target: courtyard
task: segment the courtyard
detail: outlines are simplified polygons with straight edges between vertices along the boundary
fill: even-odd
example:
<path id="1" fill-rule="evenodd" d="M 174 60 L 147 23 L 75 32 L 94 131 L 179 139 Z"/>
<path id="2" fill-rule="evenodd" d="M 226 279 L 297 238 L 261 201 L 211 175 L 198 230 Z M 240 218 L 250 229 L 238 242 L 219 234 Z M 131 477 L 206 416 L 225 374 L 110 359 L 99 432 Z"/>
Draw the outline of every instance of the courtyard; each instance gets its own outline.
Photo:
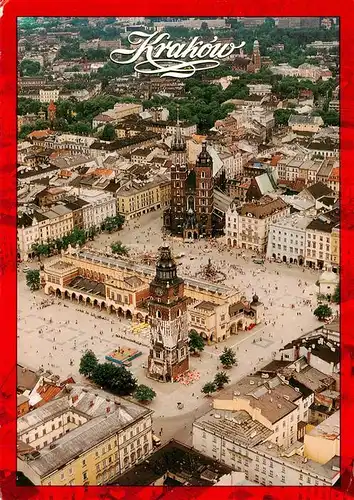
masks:
<path id="1" fill-rule="evenodd" d="M 239 363 L 228 371 L 232 383 L 271 360 L 272 354 L 289 341 L 320 325 L 312 313 L 318 301 L 316 283 L 319 273 L 314 271 L 284 264 L 267 263 L 263 266 L 253 263 L 251 253 L 225 247 L 224 242 L 202 240 L 189 244 L 177 239 L 164 238 L 161 233 L 162 212 L 153 212 L 133 221 L 129 221 L 119 233 L 101 235 L 93 242 L 88 243 L 90 248 L 104 250 L 114 241 L 120 240 L 130 251 L 131 257 L 137 262 L 142 253 L 156 254 L 159 246 L 166 243 L 172 247 L 174 255 L 185 254 L 179 260 L 179 275 L 192 277 L 211 259 L 213 264 L 226 274 L 225 284 L 238 289 L 250 300 L 255 292 L 266 307 L 266 321 L 250 331 L 242 331 L 217 345 L 206 345 L 201 357 L 190 357 L 190 369 L 196 372 L 196 380 L 188 385 L 159 383 L 146 377 L 149 331 L 147 327 L 139 328 L 129 320 L 110 315 L 97 309 L 66 300 L 46 296 L 43 291 L 31 292 L 26 285 L 21 265 L 18 274 L 18 361 L 36 370 L 41 366 L 64 378 L 71 374 L 77 382 L 89 383 L 78 374 L 80 356 L 88 349 L 92 349 L 102 363 L 108 353 L 121 347 L 141 350 L 142 355 L 132 361 L 131 370 L 139 382 L 152 387 L 158 395 L 150 406 L 154 413 L 155 429 L 163 428 L 162 439 L 167 439 L 181 431 L 181 439 L 187 440 L 191 423 L 195 417 L 208 409 L 211 401 L 200 393 L 202 387 L 207 381 L 212 381 L 217 370 L 221 368 L 218 358 L 225 346 L 234 347 Z M 39 263 L 34 262 L 26 265 L 37 268 Z M 183 411 L 177 408 L 177 402 L 183 403 Z"/>

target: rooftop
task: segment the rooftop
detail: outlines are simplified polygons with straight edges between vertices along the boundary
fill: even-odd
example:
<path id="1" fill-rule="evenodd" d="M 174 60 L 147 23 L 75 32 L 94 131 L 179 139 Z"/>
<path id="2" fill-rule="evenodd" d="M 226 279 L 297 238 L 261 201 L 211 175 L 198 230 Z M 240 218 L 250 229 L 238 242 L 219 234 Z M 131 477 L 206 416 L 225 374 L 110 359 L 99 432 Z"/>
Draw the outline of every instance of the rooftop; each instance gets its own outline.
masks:
<path id="1" fill-rule="evenodd" d="M 237 411 L 221 410 L 217 410 L 212 410 L 195 421 L 194 425 L 200 428 L 205 429 L 214 434 L 228 439 L 237 443 L 241 443 L 250 447 L 252 447 L 270 437 L 274 432 L 256 420 L 253 420 L 251 416 L 245 411 Z"/>
<path id="2" fill-rule="evenodd" d="M 146 460 L 119 477 L 113 484 L 123 486 L 146 486 L 151 485 L 159 479 L 165 476 L 165 480 L 164 484 L 167 484 L 172 476 L 177 481 L 173 484 L 197 486 L 211 486 L 220 479 L 223 475 L 231 473 L 231 468 L 198 452 L 192 448 L 186 446 L 174 440 L 172 440 L 160 448 Z"/>
<path id="3" fill-rule="evenodd" d="M 325 439 L 331 440 L 338 439 L 340 435 L 340 411 L 337 411 L 313 429 L 308 433 L 311 436 L 317 436 L 322 437 Z"/>
<path id="4" fill-rule="evenodd" d="M 110 436 L 141 418 L 151 413 L 149 409 L 121 398 L 113 397 L 109 394 L 96 389 L 92 391 L 86 388 L 74 385 L 71 390 L 70 394 L 48 403 L 18 419 L 18 428 L 22 433 L 31 427 L 41 424 L 45 420 L 50 420 L 55 416 L 65 413 L 70 407 L 70 411 L 78 410 L 80 414 L 84 414 L 89 420 L 55 441 L 55 445 L 52 449 L 48 446 L 40 450 L 37 457 L 27 462 L 28 466 L 36 472 L 41 478 L 64 466 L 70 461 Z M 72 402 L 69 400 L 74 396 L 78 396 L 77 400 Z M 111 410 L 108 414 L 106 409 L 109 405 Z"/>

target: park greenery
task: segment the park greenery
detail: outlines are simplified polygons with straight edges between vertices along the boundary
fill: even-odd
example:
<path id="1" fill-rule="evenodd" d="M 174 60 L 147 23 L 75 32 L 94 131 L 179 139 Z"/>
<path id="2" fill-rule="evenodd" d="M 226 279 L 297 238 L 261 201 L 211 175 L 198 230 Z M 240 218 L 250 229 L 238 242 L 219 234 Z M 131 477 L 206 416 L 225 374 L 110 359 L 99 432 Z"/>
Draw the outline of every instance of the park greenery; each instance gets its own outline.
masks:
<path id="1" fill-rule="evenodd" d="M 218 357 L 221 363 L 224 368 L 231 368 L 233 365 L 237 364 L 237 360 L 235 351 L 231 348 L 225 347 L 222 354 Z"/>
<path id="2" fill-rule="evenodd" d="M 32 291 L 38 290 L 40 287 L 40 271 L 31 269 L 26 272 L 26 283 L 27 285 L 30 289 Z"/>
<path id="3" fill-rule="evenodd" d="M 61 238 L 58 238 L 54 240 L 51 240 L 46 243 L 36 243 L 32 244 L 32 251 L 36 257 L 40 260 L 41 257 L 48 257 L 54 254 L 61 252 L 61 250 L 67 250 L 68 246 L 76 247 L 76 245 L 82 246 L 89 240 L 93 240 L 98 231 L 93 227 L 86 230 L 75 227 L 71 232 Z"/>
<path id="4" fill-rule="evenodd" d="M 34 76 L 39 74 L 41 69 L 40 63 L 38 61 L 34 61 L 29 59 L 23 59 L 20 64 L 19 66 L 20 72 L 20 76 Z"/>
<path id="5" fill-rule="evenodd" d="M 137 382 L 130 371 L 129 371 L 123 366 L 107 362 L 99 363 L 97 357 L 90 349 L 81 358 L 80 362 L 79 373 L 90 379 L 94 383 L 102 388 L 110 391 L 115 394 L 122 396 L 129 395 L 133 393 L 137 387 Z"/>
<path id="6" fill-rule="evenodd" d="M 101 134 L 100 135 L 100 139 L 101 139 L 105 141 L 112 141 L 117 138 L 114 126 L 110 124 L 106 124 L 103 129 Z"/>

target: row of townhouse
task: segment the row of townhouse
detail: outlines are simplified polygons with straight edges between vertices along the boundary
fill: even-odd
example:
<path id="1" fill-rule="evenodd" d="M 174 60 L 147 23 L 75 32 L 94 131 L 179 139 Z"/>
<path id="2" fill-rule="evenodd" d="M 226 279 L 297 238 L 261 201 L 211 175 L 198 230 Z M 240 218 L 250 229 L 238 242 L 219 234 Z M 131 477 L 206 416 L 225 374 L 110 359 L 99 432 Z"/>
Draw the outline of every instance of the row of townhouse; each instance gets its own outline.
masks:
<path id="1" fill-rule="evenodd" d="M 340 261 L 340 230 L 338 218 L 333 221 L 325 219 L 322 215 L 316 218 L 309 217 L 299 214 L 293 214 L 270 225 L 266 255 L 267 258 L 273 258 L 284 262 L 305 265 L 311 268 L 318 269 L 331 270 L 334 272 L 338 272 Z"/>
<path id="2" fill-rule="evenodd" d="M 335 157 L 310 158 L 306 155 L 299 154 L 294 157 L 287 157 L 282 159 L 277 162 L 276 169 L 279 179 L 290 181 L 295 181 L 298 179 L 302 179 L 306 186 L 319 182 L 323 183 L 338 195 L 339 193 L 339 184 L 340 180 L 339 175 L 339 160 Z"/>
<path id="3" fill-rule="evenodd" d="M 18 218 L 17 237 L 17 253 L 19 258 L 23 260 L 33 257 L 33 251 L 32 246 L 36 243 L 43 244 L 63 237 L 71 232 L 76 227 L 87 230 L 91 228 L 99 229 L 102 223 L 107 217 L 111 217 L 117 215 L 117 205 L 114 196 L 110 193 L 92 191 L 86 190 L 80 197 L 70 196 L 54 205 L 49 208 L 40 208 L 34 205 L 28 210 L 20 214 Z"/>
<path id="4" fill-rule="evenodd" d="M 226 213 L 226 218 L 225 231 L 227 244 L 233 247 L 247 249 L 255 251 L 259 253 L 265 253 L 267 246 L 269 226 L 286 216 L 290 214 L 290 206 L 279 198 L 274 198 L 266 195 L 256 202 L 246 203 L 240 206 L 232 204 Z"/>

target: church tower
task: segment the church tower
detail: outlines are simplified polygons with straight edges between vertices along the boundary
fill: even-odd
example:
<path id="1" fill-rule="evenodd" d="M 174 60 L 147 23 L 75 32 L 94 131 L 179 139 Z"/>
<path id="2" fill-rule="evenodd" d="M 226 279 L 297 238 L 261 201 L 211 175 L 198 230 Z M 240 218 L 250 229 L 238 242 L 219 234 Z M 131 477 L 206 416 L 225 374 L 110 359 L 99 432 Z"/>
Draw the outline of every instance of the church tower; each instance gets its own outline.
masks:
<path id="1" fill-rule="evenodd" d="M 254 72 L 258 72 L 261 68 L 261 60 L 259 44 L 258 40 L 255 40 L 254 42 L 253 49 L 252 60 L 254 67 Z"/>
<path id="2" fill-rule="evenodd" d="M 148 359 L 148 373 L 150 377 L 165 382 L 174 381 L 177 376 L 189 370 L 189 342 L 187 312 L 187 299 L 184 295 L 184 281 L 177 276 L 177 266 L 171 255 L 171 249 L 165 246 L 159 249 L 160 253 L 156 267 L 156 274 L 150 285 L 149 321 L 151 329 L 150 346 L 150 351 Z"/>
<path id="3" fill-rule="evenodd" d="M 213 176 L 213 164 L 211 155 L 207 152 L 207 145 L 206 141 L 203 141 L 201 153 L 198 156 L 194 170 L 196 178 L 195 205 L 196 218 L 201 228 L 202 232 L 208 236 L 212 236 L 212 216 L 214 203 L 213 194 L 214 187 Z"/>
<path id="4" fill-rule="evenodd" d="M 170 229 L 173 234 L 183 234 L 183 227 L 184 215 L 186 208 L 186 202 L 185 189 L 188 172 L 187 163 L 187 156 L 186 143 L 185 139 L 182 135 L 179 117 L 179 106 L 177 106 L 177 117 L 176 130 L 171 145 L 172 152 L 171 179 L 171 201 L 169 214 L 170 216 Z"/>
<path id="5" fill-rule="evenodd" d="M 55 121 L 56 115 L 56 106 L 52 100 L 51 100 L 49 105 L 48 106 L 47 110 L 48 118 L 50 122 L 52 126 L 54 121 Z"/>

